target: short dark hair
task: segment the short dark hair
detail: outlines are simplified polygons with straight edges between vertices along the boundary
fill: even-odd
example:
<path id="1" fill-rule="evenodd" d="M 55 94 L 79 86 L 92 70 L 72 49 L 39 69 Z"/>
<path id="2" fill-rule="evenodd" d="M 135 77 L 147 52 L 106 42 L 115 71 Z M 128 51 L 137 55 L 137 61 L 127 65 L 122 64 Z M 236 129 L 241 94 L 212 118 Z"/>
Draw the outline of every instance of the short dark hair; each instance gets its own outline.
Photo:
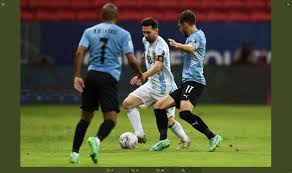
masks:
<path id="1" fill-rule="evenodd" d="M 184 11 L 180 14 L 180 15 L 178 23 L 180 24 L 185 23 L 189 24 L 190 25 L 195 25 L 196 23 L 196 18 L 194 13 L 190 10 L 186 10 Z"/>
<path id="2" fill-rule="evenodd" d="M 110 21 L 116 19 L 118 14 L 118 9 L 116 5 L 112 3 L 105 3 L 107 4 L 103 5 L 101 13 L 102 20 L 105 21 Z"/>
<path id="3" fill-rule="evenodd" d="M 155 19 L 150 17 L 146 17 L 148 18 L 144 18 L 141 22 L 141 25 L 144 26 L 150 26 L 154 29 L 158 28 L 158 21 Z"/>

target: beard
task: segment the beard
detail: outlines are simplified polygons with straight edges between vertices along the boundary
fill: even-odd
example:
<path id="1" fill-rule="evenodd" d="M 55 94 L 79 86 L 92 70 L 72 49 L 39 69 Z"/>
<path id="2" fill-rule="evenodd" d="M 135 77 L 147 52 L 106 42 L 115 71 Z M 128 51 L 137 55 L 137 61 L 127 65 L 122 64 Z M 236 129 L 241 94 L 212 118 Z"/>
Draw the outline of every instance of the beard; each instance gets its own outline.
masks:
<path id="1" fill-rule="evenodd" d="M 152 43 L 156 40 L 153 38 L 146 38 L 146 41 L 150 43 Z"/>
<path id="2" fill-rule="evenodd" d="M 182 33 L 184 37 L 188 37 L 188 33 L 186 31 L 182 31 Z"/>

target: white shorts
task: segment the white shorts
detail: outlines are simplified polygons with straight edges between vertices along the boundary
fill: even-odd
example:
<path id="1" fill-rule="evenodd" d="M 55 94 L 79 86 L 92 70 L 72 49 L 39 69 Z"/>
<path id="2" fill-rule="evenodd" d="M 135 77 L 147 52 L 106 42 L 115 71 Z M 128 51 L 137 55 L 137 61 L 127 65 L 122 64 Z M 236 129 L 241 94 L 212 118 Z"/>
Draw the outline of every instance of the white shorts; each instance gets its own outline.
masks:
<path id="1" fill-rule="evenodd" d="M 142 100 L 143 104 L 139 106 L 142 108 L 146 108 L 150 105 L 159 100 L 163 98 L 166 95 L 160 95 L 153 92 L 147 86 L 147 84 L 144 84 L 129 94 L 136 97 Z M 171 107 L 166 110 L 168 118 L 173 116 L 174 118 L 175 114 L 175 107 Z"/>

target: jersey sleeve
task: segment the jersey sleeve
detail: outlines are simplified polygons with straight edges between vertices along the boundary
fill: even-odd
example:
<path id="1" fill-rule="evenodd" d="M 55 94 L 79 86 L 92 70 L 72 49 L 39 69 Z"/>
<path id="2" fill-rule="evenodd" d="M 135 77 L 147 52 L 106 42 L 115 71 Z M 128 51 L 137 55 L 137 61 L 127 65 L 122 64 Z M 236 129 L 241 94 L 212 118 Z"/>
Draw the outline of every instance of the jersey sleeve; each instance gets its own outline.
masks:
<path id="1" fill-rule="evenodd" d="M 79 46 L 83 46 L 87 48 L 89 45 L 89 44 L 88 29 L 87 31 L 86 29 L 83 33 L 83 34 L 79 43 Z"/>
<path id="2" fill-rule="evenodd" d="M 191 37 L 190 37 L 187 43 L 187 44 L 191 44 L 195 46 L 195 47 L 197 50 L 200 44 L 201 40 L 202 39 L 198 36 L 200 35 L 195 35 Z"/>
<path id="3" fill-rule="evenodd" d="M 156 49 L 155 55 L 156 54 L 155 60 L 157 60 L 163 62 L 163 61 L 165 57 L 166 48 L 162 45 L 158 45 Z"/>
<path id="4" fill-rule="evenodd" d="M 122 49 L 124 54 L 131 53 L 135 52 L 134 51 L 133 49 L 134 49 L 131 36 L 128 32 L 122 35 L 124 36 L 121 37 L 122 45 Z"/>

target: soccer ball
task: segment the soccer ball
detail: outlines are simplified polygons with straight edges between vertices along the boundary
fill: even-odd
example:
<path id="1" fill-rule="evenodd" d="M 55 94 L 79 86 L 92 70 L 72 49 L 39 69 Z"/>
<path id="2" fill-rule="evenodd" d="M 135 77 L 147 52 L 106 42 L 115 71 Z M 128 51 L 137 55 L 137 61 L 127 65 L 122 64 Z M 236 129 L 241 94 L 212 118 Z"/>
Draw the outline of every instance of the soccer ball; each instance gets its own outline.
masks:
<path id="1" fill-rule="evenodd" d="M 122 149 L 133 149 L 137 147 L 138 145 L 138 138 L 135 136 L 136 135 L 130 132 L 126 132 L 122 134 L 121 135 L 119 139 L 119 142 Z"/>

